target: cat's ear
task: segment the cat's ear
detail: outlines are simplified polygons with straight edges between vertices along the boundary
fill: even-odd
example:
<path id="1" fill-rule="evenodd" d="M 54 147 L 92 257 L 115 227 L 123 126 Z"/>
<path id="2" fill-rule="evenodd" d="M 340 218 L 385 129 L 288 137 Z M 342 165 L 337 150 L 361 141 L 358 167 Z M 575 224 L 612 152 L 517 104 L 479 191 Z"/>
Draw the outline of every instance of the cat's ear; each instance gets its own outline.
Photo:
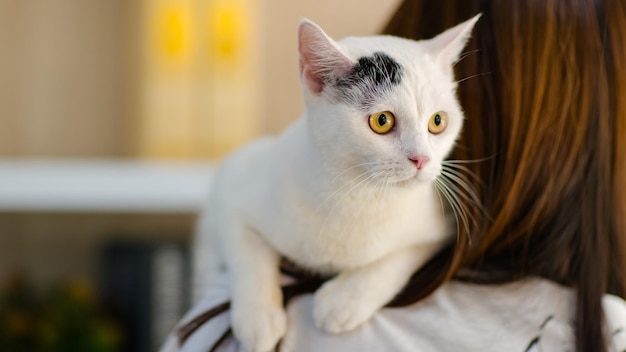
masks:
<path id="1" fill-rule="evenodd" d="M 353 63 L 341 50 L 338 44 L 332 39 L 316 24 L 308 20 L 304 19 L 300 23 L 298 31 L 298 46 L 300 58 L 299 61 L 301 80 L 312 93 L 317 94 L 321 92 L 326 84 L 333 81 L 333 78 L 342 76 L 348 73 L 352 68 Z"/>
<path id="2" fill-rule="evenodd" d="M 452 68 L 454 64 L 459 58 L 462 51 L 467 43 L 473 29 L 481 14 L 478 14 L 472 18 L 453 27 L 445 31 L 433 38 L 427 41 L 429 47 L 435 58 L 435 61 L 447 72 L 452 73 Z"/>

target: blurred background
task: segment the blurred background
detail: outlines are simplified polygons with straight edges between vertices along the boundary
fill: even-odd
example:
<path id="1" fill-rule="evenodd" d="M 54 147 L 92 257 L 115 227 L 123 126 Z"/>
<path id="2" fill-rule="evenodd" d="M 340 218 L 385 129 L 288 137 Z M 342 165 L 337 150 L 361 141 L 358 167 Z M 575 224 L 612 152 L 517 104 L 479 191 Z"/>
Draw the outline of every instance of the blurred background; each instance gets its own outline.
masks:
<path id="1" fill-rule="evenodd" d="M 219 158 L 256 136 L 278 133 L 300 115 L 302 104 L 297 68 L 296 28 L 303 16 L 320 24 L 332 37 L 377 34 L 399 1 L 394 0 L 0 0 L 0 351 L 155 351 L 188 306 L 189 247 L 195 218 L 210 186 L 211 173 Z"/>

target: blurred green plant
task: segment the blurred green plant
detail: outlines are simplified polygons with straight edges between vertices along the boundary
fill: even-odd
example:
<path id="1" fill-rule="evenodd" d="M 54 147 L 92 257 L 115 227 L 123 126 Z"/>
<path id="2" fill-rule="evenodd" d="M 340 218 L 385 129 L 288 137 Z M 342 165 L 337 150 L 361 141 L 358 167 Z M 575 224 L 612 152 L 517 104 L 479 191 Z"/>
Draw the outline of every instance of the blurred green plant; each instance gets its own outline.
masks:
<path id="1" fill-rule="evenodd" d="M 40 295 L 21 278 L 12 278 L 0 296 L 0 352 L 111 352 L 121 350 L 123 336 L 119 327 L 104 311 L 98 304 L 93 288 L 85 280 L 71 279 L 44 295 Z"/>

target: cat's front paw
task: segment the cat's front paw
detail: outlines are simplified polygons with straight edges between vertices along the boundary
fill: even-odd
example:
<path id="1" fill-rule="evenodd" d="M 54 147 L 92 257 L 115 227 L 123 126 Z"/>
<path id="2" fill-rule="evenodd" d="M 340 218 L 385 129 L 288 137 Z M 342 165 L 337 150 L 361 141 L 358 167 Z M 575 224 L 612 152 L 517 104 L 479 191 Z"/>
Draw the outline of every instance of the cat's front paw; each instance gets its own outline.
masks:
<path id="1" fill-rule="evenodd" d="M 348 281 L 341 281 L 339 277 L 323 285 L 316 293 L 314 299 L 314 319 L 317 327 L 329 333 L 337 334 L 353 330 L 369 320 L 376 312 L 380 308 L 380 304 L 374 301 L 360 290 L 358 286 L 350 285 Z"/>
<path id="2" fill-rule="evenodd" d="M 259 306 L 249 305 L 242 307 L 234 308 L 231 315 L 233 332 L 236 338 L 241 345 L 241 351 L 248 352 L 266 352 L 273 351 L 278 342 L 284 335 L 286 331 L 287 321 L 286 313 L 282 307 Z"/>

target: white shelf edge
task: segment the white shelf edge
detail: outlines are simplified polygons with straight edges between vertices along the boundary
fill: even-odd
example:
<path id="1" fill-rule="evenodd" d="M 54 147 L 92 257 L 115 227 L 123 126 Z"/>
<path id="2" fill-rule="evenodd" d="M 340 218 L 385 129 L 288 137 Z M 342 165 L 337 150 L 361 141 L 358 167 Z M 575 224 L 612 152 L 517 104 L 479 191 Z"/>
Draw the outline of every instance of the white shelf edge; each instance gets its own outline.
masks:
<path id="1" fill-rule="evenodd" d="M 214 163 L 207 161 L 182 162 L 105 159 L 0 159 L 0 212 L 96 212 L 152 212 L 175 213 L 196 213 L 202 206 L 208 194 L 211 179 L 214 169 Z"/>

